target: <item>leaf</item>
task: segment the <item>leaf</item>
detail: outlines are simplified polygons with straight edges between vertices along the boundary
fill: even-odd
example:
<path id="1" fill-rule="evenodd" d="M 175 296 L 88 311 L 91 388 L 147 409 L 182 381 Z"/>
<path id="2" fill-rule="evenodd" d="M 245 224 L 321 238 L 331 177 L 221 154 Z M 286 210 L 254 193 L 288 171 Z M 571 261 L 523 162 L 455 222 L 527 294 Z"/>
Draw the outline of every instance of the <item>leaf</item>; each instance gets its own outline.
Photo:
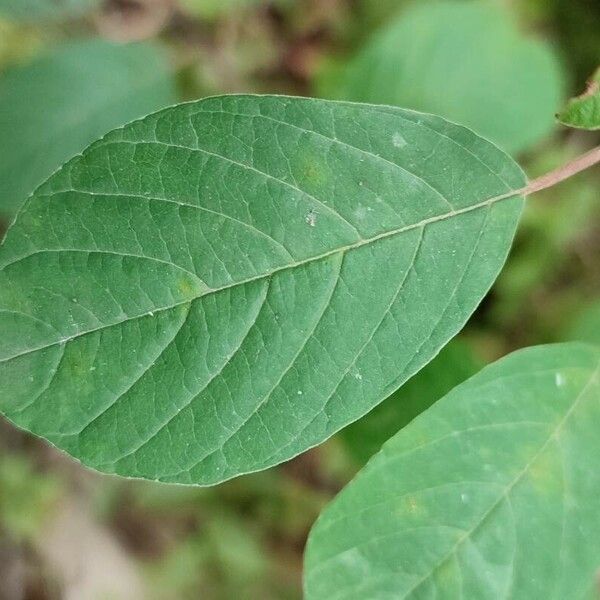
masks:
<path id="1" fill-rule="evenodd" d="M 453 388 L 475 373 L 481 366 L 468 345 L 460 340 L 455 339 L 442 350 L 439 355 L 416 375 L 367 415 L 343 430 L 340 435 L 349 453 L 358 463 L 363 464 L 393 435 Z"/>
<path id="2" fill-rule="evenodd" d="M 42 436 L 95 469 L 123 475 L 192 484 L 211 484 L 282 462 L 315 445 L 370 410 L 428 362 L 463 325 L 492 284 L 506 257 L 524 201 L 515 193 L 525 184 L 522 172 L 505 154 L 469 131 L 436 117 L 399 109 L 274 96 L 223 96 L 169 108 L 111 133 L 62 168 L 36 191 L 19 215 L 0 250 L 0 323 L 6 338 L 0 354 L 0 408 L 15 424 Z"/>
<path id="3" fill-rule="evenodd" d="M 98 5 L 100 0 L 0 0 L 0 16 L 21 21 L 32 21 L 64 18 L 70 16 L 76 16 L 89 11 L 93 8 Z"/>
<path id="4" fill-rule="evenodd" d="M 305 559 L 306 598 L 336 600 L 355 598 L 578 598 L 591 583 L 600 562 L 600 521 L 597 517 L 597 501 L 600 494 L 600 470 L 595 467 L 600 450 L 600 349 L 575 342 L 524 349 L 491 365 L 447 395 L 391 439 L 321 515 L 310 534 Z"/>
<path id="5" fill-rule="evenodd" d="M 572 127 L 593 130 L 600 129 L 600 66 L 589 81 L 585 92 L 579 96 L 571 99 L 563 110 L 557 115 L 557 119 L 565 125 Z"/>
<path id="6" fill-rule="evenodd" d="M 401 13 L 399 17 L 377 33 L 343 70 L 341 76 L 333 77 L 329 69 L 317 83 L 319 93 L 333 98 L 398 105 L 438 114 L 472 128 L 511 152 L 523 151 L 539 141 L 551 131 L 554 125 L 552 116 L 560 105 L 562 93 L 562 76 L 559 64 L 548 44 L 521 34 L 514 26 L 505 10 L 490 3 L 466 1 L 461 2 L 421 3 Z M 335 87 L 327 86 L 330 79 Z"/>
<path id="7" fill-rule="evenodd" d="M 0 78 L 0 213 L 12 214 L 35 188 L 64 162 L 106 132 L 126 122 L 174 102 L 174 91 L 165 58 L 159 48 L 148 44 L 118 45 L 99 40 L 87 40 L 66 44 L 25 66 L 13 69 Z"/>

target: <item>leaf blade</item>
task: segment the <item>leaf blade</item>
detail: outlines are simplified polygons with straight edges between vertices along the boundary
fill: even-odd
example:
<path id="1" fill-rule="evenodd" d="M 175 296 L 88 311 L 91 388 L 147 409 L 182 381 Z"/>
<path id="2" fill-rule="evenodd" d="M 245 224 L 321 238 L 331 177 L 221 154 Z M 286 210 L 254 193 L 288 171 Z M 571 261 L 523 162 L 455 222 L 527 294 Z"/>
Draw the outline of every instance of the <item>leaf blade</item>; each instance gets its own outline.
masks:
<path id="1" fill-rule="evenodd" d="M 430 359 L 461 326 L 491 284 L 505 258 L 522 205 L 522 173 L 505 155 L 467 130 L 433 117 L 396 109 L 280 97 L 236 96 L 211 99 L 168 109 L 109 134 L 63 168 L 36 192 L 17 218 L 0 253 L 0 309 L 26 313 L 28 321 L 3 318 L 16 332 L 0 359 L 10 397 L 33 395 L 37 399 L 26 408 L 7 400 L 1 408 L 8 417 L 100 470 L 182 483 L 212 483 L 280 462 L 318 443 L 375 405 Z M 41 360 L 58 374 L 52 381 L 37 371 L 30 393 L 22 389 L 24 364 Z M 409 341 L 390 356 L 380 356 L 380 347 L 395 347 L 403 336 Z M 130 360 L 111 358 L 111 353 L 142 355 L 137 367 Z M 393 138 L 401 130 L 407 144 L 399 149 Z M 157 318 L 165 319 L 165 335 L 156 329 Z M 386 133 L 383 143 L 369 128 Z M 59 363 L 57 347 L 68 346 Z M 453 184 L 463 171 L 464 187 Z"/>

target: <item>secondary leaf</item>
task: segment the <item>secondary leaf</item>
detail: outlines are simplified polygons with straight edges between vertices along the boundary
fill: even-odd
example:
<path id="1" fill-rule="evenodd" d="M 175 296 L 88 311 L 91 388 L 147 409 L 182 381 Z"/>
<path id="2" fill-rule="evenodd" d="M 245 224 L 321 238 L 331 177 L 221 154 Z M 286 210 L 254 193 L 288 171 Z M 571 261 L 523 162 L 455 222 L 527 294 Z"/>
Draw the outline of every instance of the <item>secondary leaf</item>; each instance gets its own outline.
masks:
<path id="1" fill-rule="evenodd" d="M 523 35 L 518 31 L 503 8 L 488 2 L 462 2 L 421 3 L 404 12 L 376 35 L 336 77 L 329 70 L 318 83 L 320 93 L 334 98 L 399 105 L 435 113 L 468 126 L 512 152 L 525 150 L 550 132 L 554 125 L 552 116 L 560 106 L 562 81 L 559 64 L 547 44 Z"/>
<path id="2" fill-rule="evenodd" d="M 169 108 L 113 132 L 74 159 L 42 185 L 24 207 L 0 249 L 0 323 L 5 333 L 0 358 L 0 409 L 18 425 L 43 436 L 91 466 L 104 471 L 171 482 L 208 484 L 279 463 L 317 444 L 379 403 L 425 364 L 460 329 L 493 282 L 506 257 L 524 201 L 514 193 L 524 185 L 522 170 L 503 153 L 471 132 L 437 117 L 394 108 L 268 96 L 224 96 Z"/>
<path id="3" fill-rule="evenodd" d="M 29 194 L 65 161 L 103 134 L 117 126 L 174 102 L 174 92 L 165 57 L 158 47 L 147 44 L 118 45 L 99 40 L 87 40 L 66 44 L 24 66 L 7 71 L 0 79 L 0 214 L 12 214 Z"/>
<path id="4" fill-rule="evenodd" d="M 586 91 L 581 95 L 570 100 L 567 105 L 557 116 L 558 120 L 567 126 L 592 130 L 600 129 L 600 66 L 589 80 Z"/>
<path id="5" fill-rule="evenodd" d="M 307 599 L 418 598 L 580 598 L 592 585 L 600 560 L 600 521 L 597 514 L 600 480 L 597 458 L 600 453 L 600 349 L 577 342 L 520 350 L 488 367 L 458 387 L 391 439 L 323 513 L 310 534 L 305 561 L 305 586 Z"/>
<path id="6" fill-rule="evenodd" d="M 374 409 L 370 413 L 343 430 L 340 435 L 349 453 L 360 463 L 365 463 L 393 435 L 453 388 L 478 371 L 479 364 L 468 345 L 458 339 L 450 342 L 437 357 L 393 394 Z"/>

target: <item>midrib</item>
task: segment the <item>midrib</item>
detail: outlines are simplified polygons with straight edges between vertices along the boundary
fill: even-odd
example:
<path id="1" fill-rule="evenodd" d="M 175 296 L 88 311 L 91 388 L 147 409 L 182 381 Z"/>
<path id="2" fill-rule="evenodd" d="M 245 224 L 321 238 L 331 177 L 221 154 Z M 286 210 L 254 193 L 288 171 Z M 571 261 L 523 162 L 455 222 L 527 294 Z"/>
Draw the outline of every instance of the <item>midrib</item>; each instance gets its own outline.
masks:
<path id="1" fill-rule="evenodd" d="M 441 221 L 472 212 L 479 209 L 519 195 L 524 190 L 522 189 L 514 190 L 492 197 L 470 206 L 440 214 L 403 227 L 385 231 L 369 238 L 364 238 L 350 244 L 338 247 L 323 253 L 281 266 L 252 277 L 229 283 L 220 287 L 210 288 L 204 293 L 199 294 L 183 301 L 158 308 L 152 311 L 154 315 L 158 313 L 173 309 L 187 304 L 207 295 L 256 281 L 273 275 L 279 272 L 299 267 L 317 261 L 322 260 L 339 253 L 345 253 L 375 242 Z M 109 324 L 79 332 L 52 342 L 34 347 L 0 360 L 0 364 L 58 345 L 64 344 L 83 336 L 147 316 L 149 312 L 126 318 Z M 3 265 L 1 271 L 27 257 L 21 257 L 13 262 Z M 83 251 L 90 254 L 101 253 L 103 251 Z M 45 252 L 41 250 L 28 256 Z M 141 260 L 152 257 L 140 257 Z M 75 250 L 62 250 L 67 252 Z"/>

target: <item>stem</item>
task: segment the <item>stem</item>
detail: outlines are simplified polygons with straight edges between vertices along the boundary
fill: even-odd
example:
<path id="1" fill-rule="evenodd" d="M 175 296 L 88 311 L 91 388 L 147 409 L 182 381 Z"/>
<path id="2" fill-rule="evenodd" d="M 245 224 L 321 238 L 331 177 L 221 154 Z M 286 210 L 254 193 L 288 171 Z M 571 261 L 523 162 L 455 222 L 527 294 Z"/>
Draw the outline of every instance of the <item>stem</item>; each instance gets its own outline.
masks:
<path id="1" fill-rule="evenodd" d="M 574 175 L 600 162 L 600 146 L 597 147 L 550 172 L 529 182 L 529 184 L 520 190 L 520 195 L 527 195 L 549 188 Z"/>

